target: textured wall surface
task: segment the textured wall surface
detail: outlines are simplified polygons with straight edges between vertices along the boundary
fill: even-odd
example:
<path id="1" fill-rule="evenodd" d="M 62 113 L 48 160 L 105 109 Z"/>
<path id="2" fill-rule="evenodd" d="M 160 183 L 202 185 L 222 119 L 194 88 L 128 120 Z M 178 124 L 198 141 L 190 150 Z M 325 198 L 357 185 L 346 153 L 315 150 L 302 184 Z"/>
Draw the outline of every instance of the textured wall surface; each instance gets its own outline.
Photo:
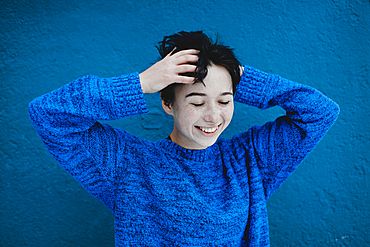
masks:
<path id="1" fill-rule="evenodd" d="M 317 147 L 268 202 L 271 242 L 271 246 L 370 246 L 369 148 L 370 44 L 370 0 L 358 0 L 245 1 L 153 0 L 102 1 L 98 4 L 87 1 L 18 1 L 2 0 L 0 4 L 0 103 L 1 138 L 0 193 L 0 246 L 114 246 L 113 215 L 105 206 L 86 192 L 49 154 L 29 120 L 27 106 L 32 99 L 87 74 L 108 77 L 137 71 L 141 72 L 155 62 L 158 56 L 154 45 L 164 36 L 183 30 L 205 30 L 212 38 L 218 32 L 225 44 L 235 48 L 235 52 L 242 63 L 317 88 L 337 102 L 341 108 L 339 119 Z M 150 114 L 116 121 L 110 123 L 142 138 L 157 140 L 168 136 L 172 129 L 172 121 L 161 109 L 158 94 L 146 95 Z M 269 121 L 284 113 L 278 107 L 263 111 L 237 103 L 233 122 L 223 135 L 228 138 L 255 125 Z"/>

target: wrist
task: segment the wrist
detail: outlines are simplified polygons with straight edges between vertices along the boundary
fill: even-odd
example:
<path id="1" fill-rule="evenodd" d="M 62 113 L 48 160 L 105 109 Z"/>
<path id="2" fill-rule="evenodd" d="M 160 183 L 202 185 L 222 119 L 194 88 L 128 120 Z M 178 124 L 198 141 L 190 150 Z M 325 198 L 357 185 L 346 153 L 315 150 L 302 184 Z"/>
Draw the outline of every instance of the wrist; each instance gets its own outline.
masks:
<path id="1" fill-rule="evenodd" d="M 145 71 L 139 74 L 139 79 L 141 87 L 143 93 L 147 93 L 148 92 L 146 84 Z"/>

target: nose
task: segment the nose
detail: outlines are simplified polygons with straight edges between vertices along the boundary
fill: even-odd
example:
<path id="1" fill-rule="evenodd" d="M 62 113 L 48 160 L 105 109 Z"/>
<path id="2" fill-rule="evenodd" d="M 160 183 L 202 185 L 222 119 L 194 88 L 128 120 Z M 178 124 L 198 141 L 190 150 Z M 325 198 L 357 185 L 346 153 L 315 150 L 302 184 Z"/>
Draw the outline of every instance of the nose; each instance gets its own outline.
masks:
<path id="1" fill-rule="evenodd" d="M 204 121 L 208 123 L 217 123 L 219 117 L 219 113 L 217 107 L 212 105 L 210 105 L 206 110 L 204 116 Z"/>

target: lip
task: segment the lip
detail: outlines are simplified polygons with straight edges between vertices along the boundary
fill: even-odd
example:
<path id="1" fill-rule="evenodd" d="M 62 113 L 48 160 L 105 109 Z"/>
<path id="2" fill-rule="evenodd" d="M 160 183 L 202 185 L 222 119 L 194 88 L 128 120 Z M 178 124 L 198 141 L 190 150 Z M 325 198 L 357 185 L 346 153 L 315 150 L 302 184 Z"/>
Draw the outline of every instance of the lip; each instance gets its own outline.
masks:
<path id="1" fill-rule="evenodd" d="M 205 127 L 208 128 L 218 128 L 213 132 L 205 132 L 200 129 L 199 126 L 195 126 L 196 129 L 203 135 L 209 137 L 216 135 L 220 128 L 222 124 L 219 124 L 219 125 L 211 127 Z"/>

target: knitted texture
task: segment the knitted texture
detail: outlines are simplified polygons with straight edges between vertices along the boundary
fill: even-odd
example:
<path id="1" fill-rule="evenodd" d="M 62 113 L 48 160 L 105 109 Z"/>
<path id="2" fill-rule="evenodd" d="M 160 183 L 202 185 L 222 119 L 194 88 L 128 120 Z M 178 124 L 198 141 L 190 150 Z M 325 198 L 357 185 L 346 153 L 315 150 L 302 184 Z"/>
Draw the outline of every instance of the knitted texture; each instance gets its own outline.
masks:
<path id="1" fill-rule="evenodd" d="M 140 139 L 120 129 L 100 123 L 96 120 L 112 120 L 147 113 L 146 103 L 140 85 L 138 73 L 104 79 L 94 76 L 86 76 L 76 80 L 54 91 L 33 100 L 29 106 L 29 113 L 32 121 L 48 150 L 55 158 L 86 190 L 105 204 L 115 215 L 115 236 L 116 246 L 269 246 L 269 239 L 266 203 L 268 198 L 288 177 L 318 143 L 335 121 L 339 112 L 338 105 L 315 89 L 246 66 L 235 96 L 236 101 L 264 109 L 278 105 L 286 110 L 286 115 L 262 126 L 254 126 L 246 132 L 236 135 L 230 140 L 220 139 L 213 145 L 203 150 L 188 150 L 167 139 L 154 142 Z"/>

